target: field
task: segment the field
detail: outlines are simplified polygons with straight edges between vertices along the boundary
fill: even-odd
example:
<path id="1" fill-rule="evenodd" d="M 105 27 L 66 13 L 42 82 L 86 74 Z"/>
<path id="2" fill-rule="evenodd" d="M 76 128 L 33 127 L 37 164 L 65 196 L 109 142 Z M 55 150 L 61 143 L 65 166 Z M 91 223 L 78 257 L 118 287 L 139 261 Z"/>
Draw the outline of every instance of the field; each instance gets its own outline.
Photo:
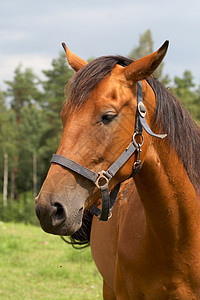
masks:
<path id="1" fill-rule="evenodd" d="M 60 237 L 49 235 L 43 232 L 40 227 L 28 225 L 11 223 L 6 223 L 0 222 L 0 299 L 5 300 L 34 300 L 38 299 L 44 300 L 51 299 L 58 300 L 71 299 L 75 300 L 94 299 L 102 299 L 102 280 L 95 266 L 90 253 L 90 248 L 82 250 L 76 250 L 62 241 Z"/>

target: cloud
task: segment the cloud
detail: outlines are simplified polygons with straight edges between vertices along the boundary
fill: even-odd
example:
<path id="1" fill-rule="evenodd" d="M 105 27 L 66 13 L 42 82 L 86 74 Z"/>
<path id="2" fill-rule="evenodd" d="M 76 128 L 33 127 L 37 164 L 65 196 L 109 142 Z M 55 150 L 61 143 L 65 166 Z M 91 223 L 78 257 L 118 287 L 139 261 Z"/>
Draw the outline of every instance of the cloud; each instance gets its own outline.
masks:
<path id="1" fill-rule="evenodd" d="M 35 74 L 41 78 L 44 77 L 42 70 L 47 70 L 51 68 L 51 60 L 52 60 L 50 56 L 47 57 L 47 56 L 35 54 L 30 54 L 28 55 L 0 55 L 1 66 L 0 79 L 0 89 L 5 89 L 6 87 L 6 83 L 5 85 L 4 81 L 12 81 L 14 76 L 14 70 L 20 65 L 18 64 L 22 64 L 22 69 L 28 68 L 32 68 Z"/>
<path id="2" fill-rule="evenodd" d="M 171 78 L 175 75 L 182 75 L 174 73 L 186 68 L 195 73 L 196 81 L 200 83 L 200 76 L 197 66 L 199 65 L 200 41 L 197 37 L 200 27 L 200 2 L 197 0 L 182 0 L 180 6 L 180 1 L 176 0 L 169 0 L 164 2 L 159 0 L 144 0 L 142 1 L 130 0 L 123 1 L 119 0 L 103 0 L 99 1 L 87 0 L 76 0 L 72 1 L 60 0 L 56 2 L 53 0 L 33 1 L 19 0 L 14 1 L 10 0 L 0 1 L 0 57 L 1 61 L 0 80 L 11 77 L 14 69 L 21 61 L 24 66 L 31 66 L 37 73 L 40 66 L 40 70 L 49 66 L 51 60 L 57 56 L 59 51 L 62 51 L 61 42 L 65 42 L 73 51 L 85 59 L 92 56 L 98 56 L 110 54 L 115 54 L 128 55 L 134 47 L 138 45 L 139 35 L 148 29 L 151 29 L 154 41 L 155 48 L 159 48 L 166 38 L 170 40 L 170 48 L 167 56 L 165 60 L 165 64 L 173 67 L 167 68 Z"/>
<path id="3" fill-rule="evenodd" d="M 0 35 L 1 37 L 5 42 L 10 41 L 18 41 L 25 40 L 27 36 L 25 32 L 23 31 L 7 30 L 0 30 Z"/>

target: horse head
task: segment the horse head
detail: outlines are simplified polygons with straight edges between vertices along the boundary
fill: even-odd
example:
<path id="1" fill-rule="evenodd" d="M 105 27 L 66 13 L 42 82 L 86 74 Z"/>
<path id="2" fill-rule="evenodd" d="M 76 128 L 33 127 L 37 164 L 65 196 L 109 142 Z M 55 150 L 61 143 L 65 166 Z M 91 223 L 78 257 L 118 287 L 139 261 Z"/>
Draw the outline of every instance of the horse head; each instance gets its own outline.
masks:
<path id="1" fill-rule="evenodd" d="M 142 90 L 144 97 L 145 117 L 147 122 L 151 127 L 153 120 L 155 108 L 155 94 L 145 81 L 161 63 L 167 51 L 168 42 L 165 42 L 161 48 L 155 52 L 133 62 L 121 57 L 103 57 L 88 63 L 74 54 L 63 44 L 69 64 L 76 72 L 70 83 L 69 96 L 62 110 L 61 115 L 63 126 L 63 132 L 60 144 L 57 151 L 57 155 L 64 157 L 80 166 L 97 174 L 102 170 L 107 170 L 127 148 L 132 141 L 135 130 L 138 105 L 137 101 L 138 81 L 142 81 Z M 36 213 L 44 230 L 49 233 L 61 235 L 71 235 L 81 227 L 84 210 L 91 206 L 100 196 L 99 190 L 94 183 L 77 172 L 56 163 L 53 161 L 36 201 Z M 136 150 L 119 169 L 109 182 L 111 187 L 129 178 L 133 172 L 133 167 L 138 155 Z M 144 144 L 140 158 L 142 166 L 148 147 L 150 139 L 148 134 L 144 131 Z M 138 146 L 141 141 L 141 135 L 137 135 L 136 140 Z"/>

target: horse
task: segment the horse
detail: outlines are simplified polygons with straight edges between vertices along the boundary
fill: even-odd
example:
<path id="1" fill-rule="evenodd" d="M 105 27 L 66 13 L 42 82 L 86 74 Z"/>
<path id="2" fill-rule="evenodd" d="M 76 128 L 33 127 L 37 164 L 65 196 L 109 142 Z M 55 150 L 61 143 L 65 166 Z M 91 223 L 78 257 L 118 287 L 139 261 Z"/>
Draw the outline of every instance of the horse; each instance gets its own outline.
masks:
<path id="1" fill-rule="evenodd" d="M 105 300 L 146 299 L 150 300 L 167 299 L 179 299 L 183 300 L 200 299 L 200 188 L 199 184 L 200 170 L 199 152 L 200 148 L 200 130 L 181 103 L 152 75 L 165 56 L 168 48 L 168 40 L 157 51 L 134 61 L 121 56 L 104 56 L 96 59 L 89 63 L 76 55 L 63 43 L 69 64 L 76 72 L 69 83 L 67 99 L 61 113 L 63 128 L 62 138 L 56 154 L 53 155 L 50 168 L 36 201 L 36 212 L 43 230 L 52 234 L 71 237 L 72 241 L 89 242 L 93 258 L 103 278 L 103 296 Z"/>

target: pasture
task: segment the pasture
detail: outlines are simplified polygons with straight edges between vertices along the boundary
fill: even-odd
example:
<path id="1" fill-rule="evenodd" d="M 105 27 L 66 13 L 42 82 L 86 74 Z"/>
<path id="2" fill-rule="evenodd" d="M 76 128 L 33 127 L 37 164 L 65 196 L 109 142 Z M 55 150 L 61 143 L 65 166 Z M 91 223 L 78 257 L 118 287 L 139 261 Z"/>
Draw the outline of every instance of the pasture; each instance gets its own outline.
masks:
<path id="1" fill-rule="evenodd" d="M 38 227 L 30 225 L 0 222 L 0 299 L 5 300 L 31 300 L 40 299 L 45 300 L 50 299 L 59 300 L 74 299 L 72 300 L 93 299 L 102 299 L 102 280 L 99 274 L 91 256 L 89 247 L 82 250 L 76 250 L 62 241 L 60 237 L 47 234 Z"/>

